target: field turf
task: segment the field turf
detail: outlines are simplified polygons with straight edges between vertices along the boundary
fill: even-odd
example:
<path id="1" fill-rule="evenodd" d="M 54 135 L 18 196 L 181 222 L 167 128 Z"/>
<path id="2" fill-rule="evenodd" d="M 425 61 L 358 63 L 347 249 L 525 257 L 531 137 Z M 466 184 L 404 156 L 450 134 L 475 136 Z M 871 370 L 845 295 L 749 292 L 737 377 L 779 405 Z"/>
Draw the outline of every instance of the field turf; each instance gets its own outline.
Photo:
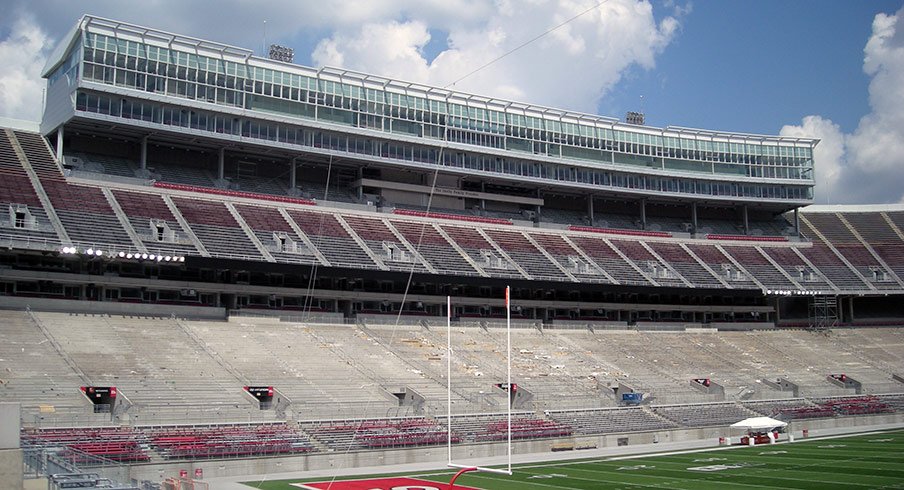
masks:
<path id="1" fill-rule="evenodd" d="M 715 489 L 795 488 L 801 489 L 849 488 L 856 489 L 879 488 L 904 488 L 904 430 L 838 438 L 805 440 L 789 444 L 766 445 L 735 449 L 614 459 L 606 458 L 517 465 L 512 477 L 487 473 L 468 473 L 457 480 L 455 485 L 489 490 L 622 489 L 646 488 Z M 445 490 L 453 472 L 443 470 L 403 475 L 377 475 L 336 478 L 329 489 L 336 490 L 392 488 L 401 482 L 383 484 L 375 480 L 360 481 L 366 479 L 410 477 L 421 481 L 436 482 L 435 488 Z M 303 487 L 291 484 L 330 481 L 321 477 L 313 480 L 288 480 L 244 483 L 250 487 L 268 490 L 298 490 Z M 312 485 L 312 488 L 329 488 L 325 485 Z"/>

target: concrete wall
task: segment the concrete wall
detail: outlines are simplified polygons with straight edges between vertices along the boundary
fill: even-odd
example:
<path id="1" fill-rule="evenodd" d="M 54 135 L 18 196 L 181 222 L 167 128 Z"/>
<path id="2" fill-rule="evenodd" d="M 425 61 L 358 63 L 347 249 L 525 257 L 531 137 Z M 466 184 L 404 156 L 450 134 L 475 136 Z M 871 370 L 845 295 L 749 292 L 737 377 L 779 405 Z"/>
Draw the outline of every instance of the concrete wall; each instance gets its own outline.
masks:
<path id="1" fill-rule="evenodd" d="M 0 404 L 0 450 L 11 449 L 18 449 L 20 446 L 20 435 L 19 431 L 20 421 L 20 407 L 19 403 L 11 403 L 5 402 Z"/>
<path id="2" fill-rule="evenodd" d="M 20 446 L 20 407 L 18 403 L 0 403 L 0 488 L 12 490 L 23 490 L 23 458 Z"/>
<path id="3" fill-rule="evenodd" d="M 23 490 L 23 462 L 22 451 L 19 449 L 0 449 L 0 488 L 7 490 Z"/>
<path id="4" fill-rule="evenodd" d="M 269 478 L 278 479 L 278 473 L 333 469 L 346 471 L 352 468 L 376 466 L 388 466 L 412 463 L 435 463 L 441 467 L 446 461 L 447 455 L 445 445 L 421 448 L 341 453 L 315 453 L 310 455 L 253 459 L 184 462 L 180 463 L 169 462 L 131 466 L 131 478 L 153 480 L 178 475 L 180 470 L 187 470 L 191 476 L 197 468 L 202 469 L 205 478 L 229 477 L 269 474 Z M 513 443 L 513 455 L 534 454 L 552 454 L 553 447 L 561 445 L 597 449 L 664 443 L 699 441 L 710 441 L 713 447 L 718 445 L 720 437 L 739 437 L 740 433 L 732 433 L 728 427 L 714 427 L 586 436 L 518 442 Z M 866 431 L 873 427 L 887 425 L 904 425 L 904 413 L 872 416 L 846 417 L 796 422 L 790 425 L 796 438 L 800 438 L 802 429 L 807 429 L 810 437 L 835 433 L 842 429 Z M 498 457 L 506 454 L 506 445 L 501 443 L 453 446 L 454 460 Z M 568 451 L 573 458 L 595 457 L 592 451 Z"/>
<path id="5" fill-rule="evenodd" d="M 36 311 L 72 313 L 153 316 L 169 316 L 174 315 L 179 318 L 206 319 L 222 320 L 226 318 L 226 308 L 192 306 L 92 301 L 0 296 L 0 309 L 11 309 L 24 310 L 27 306 Z"/>

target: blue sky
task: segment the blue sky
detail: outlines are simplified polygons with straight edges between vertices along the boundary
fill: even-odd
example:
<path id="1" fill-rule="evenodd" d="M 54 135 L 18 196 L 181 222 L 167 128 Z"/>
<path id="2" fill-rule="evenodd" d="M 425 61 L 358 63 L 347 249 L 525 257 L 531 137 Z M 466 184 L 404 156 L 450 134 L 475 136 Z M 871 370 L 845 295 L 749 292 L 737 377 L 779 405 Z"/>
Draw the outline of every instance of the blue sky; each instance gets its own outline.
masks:
<path id="1" fill-rule="evenodd" d="M 642 107 L 651 126 L 675 125 L 752 133 L 810 136 L 824 139 L 817 155 L 817 202 L 832 196 L 831 202 L 901 202 L 904 197 L 898 183 L 904 180 L 904 96 L 896 87 L 904 85 L 904 18 L 897 29 L 902 1 L 780 0 L 608 0 L 583 16 L 456 85 L 460 90 L 618 117 Z M 8 0 L 0 25 L 0 63 L 9 69 L 0 74 L 0 116 L 36 119 L 42 84 L 37 74 L 51 46 L 86 12 L 255 49 L 264 46 L 264 20 L 268 40 L 294 47 L 299 64 L 329 64 L 442 86 L 595 4 L 598 0 L 270 0 L 267 10 L 251 0 L 222 0 L 214 10 L 203 0 L 124 2 L 116 0 Z M 869 142 L 884 141 L 883 152 Z"/>
<path id="2" fill-rule="evenodd" d="M 863 49 L 870 36 L 873 17 L 880 12 L 892 14 L 901 7 L 901 2 L 883 1 L 709 1 L 693 1 L 692 12 L 683 18 L 681 31 L 659 57 L 655 69 L 637 72 L 624 79 L 600 105 L 601 110 L 621 114 L 644 96 L 648 120 L 657 125 L 670 124 L 758 133 L 775 133 L 782 125 L 799 123 L 804 115 L 820 114 L 833 120 L 845 131 L 852 131 L 861 117 L 868 112 L 867 91 L 869 80 L 863 70 Z"/>

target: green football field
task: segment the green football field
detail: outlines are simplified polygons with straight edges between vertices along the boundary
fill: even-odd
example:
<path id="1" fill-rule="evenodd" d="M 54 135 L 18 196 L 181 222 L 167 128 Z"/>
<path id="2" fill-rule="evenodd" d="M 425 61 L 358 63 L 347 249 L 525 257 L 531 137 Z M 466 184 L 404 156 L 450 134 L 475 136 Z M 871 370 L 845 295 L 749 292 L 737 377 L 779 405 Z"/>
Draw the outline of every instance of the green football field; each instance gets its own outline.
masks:
<path id="1" fill-rule="evenodd" d="M 488 473 L 468 473 L 458 479 L 455 486 L 492 490 L 612 489 L 650 488 L 711 489 L 797 488 L 802 489 L 846 488 L 904 488 L 904 430 L 837 438 L 808 440 L 793 443 L 687 453 L 655 455 L 625 459 L 606 458 L 517 465 L 513 477 Z M 331 482 L 327 479 L 270 481 L 261 483 L 246 482 L 250 487 L 271 490 L 296 490 L 303 488 L 342 490 L 364 490 L 432 486 L 445 490 L 453 471 L 444 471 L 337 478 Z"/>

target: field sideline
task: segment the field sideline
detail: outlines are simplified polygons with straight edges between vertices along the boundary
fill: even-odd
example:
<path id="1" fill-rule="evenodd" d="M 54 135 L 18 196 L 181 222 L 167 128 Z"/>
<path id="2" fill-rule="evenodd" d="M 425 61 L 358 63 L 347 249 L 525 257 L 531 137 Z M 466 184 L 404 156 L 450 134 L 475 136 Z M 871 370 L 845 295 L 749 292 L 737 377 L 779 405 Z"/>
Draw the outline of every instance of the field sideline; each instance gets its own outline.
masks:
<path id="1" fill-rule="evenodd" d="M 493 490 L 535 489 L 540 490 L 661 488 L 699 489 L 756 489 L 794 488 L 803 489 L 843 488 L 904 488 L 904 429 L 885 432 L 835 438 L 817 439 L 766 446 L 630 457 L 588 459 L 517 465 L 511 477 L 486 473 L 469 473 L 458 479 L 456 486 Z M 243 483 L 249 487 L 267 490 L 296 490 L 310 488 L 338 490 L 391 488 L 406 484 L 426 484 L 445 490 L 454 471 L 444 471 L 375 475 L 338 478 L 332 483 L 322 478 L 311 480 L 298 479 Z M 376 481 L 383 478 L 396 478 L 385 483 Z M 416 478 L 417 482 L 404 481 L 402 477 Z"/>

